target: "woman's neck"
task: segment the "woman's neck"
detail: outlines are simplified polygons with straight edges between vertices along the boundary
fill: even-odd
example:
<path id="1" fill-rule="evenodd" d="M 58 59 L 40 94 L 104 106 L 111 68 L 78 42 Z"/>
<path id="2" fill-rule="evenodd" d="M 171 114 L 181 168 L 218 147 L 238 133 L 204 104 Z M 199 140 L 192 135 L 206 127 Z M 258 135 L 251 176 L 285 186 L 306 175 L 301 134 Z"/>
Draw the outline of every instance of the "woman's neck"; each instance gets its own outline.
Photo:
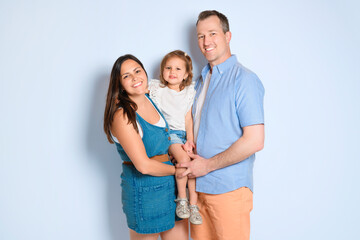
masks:
<path id="1" fill-rule="evenodd" d="M 135 102 L 138 108 L 138 109 L 143 107 L 147 102 L 148 101 L 146 96 L 145 95 L 144 93 L 143 95 L 135 96 L 128 97 L 134 102 Z"/>

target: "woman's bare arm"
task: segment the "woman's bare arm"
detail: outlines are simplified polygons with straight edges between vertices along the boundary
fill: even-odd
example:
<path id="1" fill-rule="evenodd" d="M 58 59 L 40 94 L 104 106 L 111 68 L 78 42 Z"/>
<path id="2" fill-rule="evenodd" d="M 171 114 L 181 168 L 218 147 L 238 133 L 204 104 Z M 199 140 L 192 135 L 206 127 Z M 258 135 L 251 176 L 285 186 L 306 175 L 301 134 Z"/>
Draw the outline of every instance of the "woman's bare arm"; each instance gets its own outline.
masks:
<path id="1" fill-rule="evenodd" d="M 113 135 L 116 137 L 128 156 L 131 160 L 137 170 L 143 174 L 146 174 L 154 176 L 166 176 L 175 174 L 175 167 L 170 165 L 159 162 L 151 159 L 147 156 L 146 151 L 144 145 L 140 136 L 136 131 L 131 123 L 128 123 L 127 117 L 123 115 L 123 110 L 119 109 L 114 115 L 114 119 L 111 130 Z"/>

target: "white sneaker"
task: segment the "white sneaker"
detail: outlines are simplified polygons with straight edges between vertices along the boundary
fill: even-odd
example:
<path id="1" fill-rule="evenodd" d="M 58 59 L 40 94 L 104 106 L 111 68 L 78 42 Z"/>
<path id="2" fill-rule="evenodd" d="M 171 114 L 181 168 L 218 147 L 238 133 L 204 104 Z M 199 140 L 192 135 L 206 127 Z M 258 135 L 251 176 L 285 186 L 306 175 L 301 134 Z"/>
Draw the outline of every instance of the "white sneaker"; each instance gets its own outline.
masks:
<path id="1" fill-rule="evenodd" d="M 202 224 L 202 218 L 199 212 L 199 209 L 197 205 L 191 205 L 189 206 L 190 210 L 190 223 L 197 225 Z"/>
<path id="2" fill-rule="evenodd" d="M 190 216 L 190 210 L 188 204 L 188 200 L 185 198 L 178 198 L 174 200 L 177 204 L 176 209 L 176 215 L 180 218 L 184 219 L 185 218 L 189 218 Z"/>

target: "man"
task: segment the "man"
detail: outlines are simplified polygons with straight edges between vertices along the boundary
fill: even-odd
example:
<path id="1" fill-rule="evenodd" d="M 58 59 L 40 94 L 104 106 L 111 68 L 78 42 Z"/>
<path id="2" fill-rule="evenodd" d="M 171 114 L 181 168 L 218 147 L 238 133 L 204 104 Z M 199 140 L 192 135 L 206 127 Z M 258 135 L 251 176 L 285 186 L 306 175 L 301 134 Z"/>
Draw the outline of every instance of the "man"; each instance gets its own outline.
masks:
<path id="1" fill-rule="evenodd" d="M 208 65 L 202 70 L 201 76 L 195 87 L 197 91 L 193 105 L 194 133 L 197 154 L 188 154 L 193 159 L 191 162 L 178 164 L 177 167 L 183 167 L 187 169 L 181 176 L 196 177 L 196 189 L 199 194 L 198 203 L 204 224 L 191 226 L 192 238 L 196 240 L 207 240 L 216 239 L 237 240 L 250 239 L 250 214 L 253 203 L 252 193 L 253 183 L 253 166 L 255 158 L 255 153 L 263 148 L 264 140 L 264 124 L 263 103 L 264 89 L 262 83 L 255 74 L 238 63 L 236 56 L 231 54 L 230 47 L 231 34 L 227 17 L 216 11 L 204 11 L 198 16 L 197 27 L 198 45 L 203 54 L 208 61 Z"/>

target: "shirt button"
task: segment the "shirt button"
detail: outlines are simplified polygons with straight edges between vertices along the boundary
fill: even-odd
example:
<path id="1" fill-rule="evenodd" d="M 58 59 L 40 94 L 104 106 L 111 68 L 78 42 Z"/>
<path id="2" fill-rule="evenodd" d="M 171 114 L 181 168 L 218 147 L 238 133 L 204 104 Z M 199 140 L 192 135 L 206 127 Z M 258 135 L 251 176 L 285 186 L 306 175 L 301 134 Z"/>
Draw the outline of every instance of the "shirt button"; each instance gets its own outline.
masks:
<path id="1" fill-rule="evenodd" d="M 166 128 L 165 131 L 168 132 L 168 128 Z"/>

